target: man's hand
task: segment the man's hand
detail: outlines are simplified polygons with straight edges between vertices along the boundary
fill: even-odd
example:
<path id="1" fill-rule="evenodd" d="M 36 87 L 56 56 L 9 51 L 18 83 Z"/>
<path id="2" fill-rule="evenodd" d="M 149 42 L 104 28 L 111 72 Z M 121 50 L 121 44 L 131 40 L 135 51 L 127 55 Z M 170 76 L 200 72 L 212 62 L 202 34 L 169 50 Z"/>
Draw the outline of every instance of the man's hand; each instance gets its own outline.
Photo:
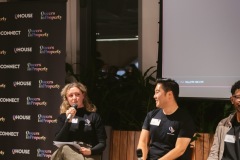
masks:
<path id="1" fill-rule="evenodd" d="M 87 156 L 91 155 L 91 150 L 89 148 L 81 147 L 80 152 L 82 154 L 85 156 Z"/>

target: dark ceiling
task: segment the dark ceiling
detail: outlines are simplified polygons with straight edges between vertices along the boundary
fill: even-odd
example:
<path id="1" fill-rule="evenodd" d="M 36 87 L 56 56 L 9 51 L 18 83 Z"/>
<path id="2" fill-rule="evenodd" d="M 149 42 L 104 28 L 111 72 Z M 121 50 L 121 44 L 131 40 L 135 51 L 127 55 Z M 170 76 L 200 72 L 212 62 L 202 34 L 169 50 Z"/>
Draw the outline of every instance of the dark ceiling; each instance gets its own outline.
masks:
<path id="1" fill-rule="evenodd" d="M 100 34 L 98 36 L 97 34 L 97 38 L 135 38 L 138 34 L 138 0 L 96 0 L 96 32 Z"/>

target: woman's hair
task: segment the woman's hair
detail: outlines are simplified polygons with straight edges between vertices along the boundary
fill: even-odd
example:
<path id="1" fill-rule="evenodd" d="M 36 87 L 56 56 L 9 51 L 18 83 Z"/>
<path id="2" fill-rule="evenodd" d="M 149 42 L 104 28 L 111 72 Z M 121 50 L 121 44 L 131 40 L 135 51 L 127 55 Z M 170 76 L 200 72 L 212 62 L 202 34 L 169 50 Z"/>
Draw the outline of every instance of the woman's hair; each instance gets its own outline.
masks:
<path id="1" fill-rule="evenodd" d="M 73 82 L 73 83 L 66 84 L 62 90 L 61 92 L 62 102 L 61 106 L 60 107 L 60 114 L 63 113 L 64 113 L 71 107 L 67 100 L 67 99 L 66 95 L 69 90 L 74 87 L 76 87 L 82 92 L 84 97 L 83 102 L 83 104 L 86 110 L 90 112 L 96 112 L 96 106 L 90 102 L 90 101 L 87 94 L 87 87 L 81 83 L 77 82 Z"/>

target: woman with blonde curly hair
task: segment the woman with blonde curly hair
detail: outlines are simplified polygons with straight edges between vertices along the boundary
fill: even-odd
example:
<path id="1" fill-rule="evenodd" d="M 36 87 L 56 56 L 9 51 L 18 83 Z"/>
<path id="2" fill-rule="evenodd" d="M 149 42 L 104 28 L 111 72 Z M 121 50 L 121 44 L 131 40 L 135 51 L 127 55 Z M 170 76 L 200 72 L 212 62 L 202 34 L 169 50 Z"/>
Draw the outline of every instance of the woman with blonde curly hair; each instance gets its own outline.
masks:
<path id="1" fill-rule="evenodd" d="M 106 146 L 106 134 L 105 129 L 100 116 L 96 111 L 96 107 L 92 104 L 91 104 L 89 99 L 87 95 L 87 90 L 86 86 L 81 83 L 77 82 L 73 82 L 65 85 L 61 92 L 62 102 L 60 109 L 60 114 L 58 118 L 58 129 L 54 140 L 57 141 L 69 142 L 76 141 L 80 143 L 80 149 L 68 145 L 64 145 L 56 150 L 53 154 L 51 158 L 53 160 L 71 160 L 75 159 L 82 160 L 101 160 L 101 155 Z"/>
<path id="2" fill-rule="evenodd" d="M 87 90 L 86 86 L 85 86 L 81 83 L 71 83 L 66 85 L 65 86 L 62 90 L 61 92 L 61 96 L 63 101 L 60 107 L 60 114 L 62 113 L 66 113 L 66 111 L 72 106 L 69 103 L 66 94 L 67 96 L 67 91 L 71 88 L 75 87 L 79 89 L 82 93 L 84 97 L 85 98 L 81 101 L 78 101 L 84 103 L 82 104 L 78 104 L 81 105 L 85 106 L 87 111 L 92 112 L 96 112 L 96 107 L 92 104 L 91 104 L 87 95 Z M 71 103 L 74 104 L 74 103 L 75 102 Z"/>

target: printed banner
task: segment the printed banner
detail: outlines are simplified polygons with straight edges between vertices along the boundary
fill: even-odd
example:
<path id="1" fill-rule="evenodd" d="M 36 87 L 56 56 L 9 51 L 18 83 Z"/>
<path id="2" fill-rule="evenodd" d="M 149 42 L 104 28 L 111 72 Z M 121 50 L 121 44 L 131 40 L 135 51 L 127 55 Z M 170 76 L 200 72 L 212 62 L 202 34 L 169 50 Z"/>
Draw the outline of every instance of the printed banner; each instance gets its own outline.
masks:
<path id="1" fill-rule="evenodd" d="M 50 159 L 51 155 L 56 148 L 53 144 L 53 141 L 59 108 L 61 102 L 60 91 L 64 84 L 65 73 L 66 27 L 66 2 L 36 1 L 28 1 L 24 2 L 12 2 L 0 3 L 0 143 L 0 159 L 9 160 L 23 160 Z"/>

